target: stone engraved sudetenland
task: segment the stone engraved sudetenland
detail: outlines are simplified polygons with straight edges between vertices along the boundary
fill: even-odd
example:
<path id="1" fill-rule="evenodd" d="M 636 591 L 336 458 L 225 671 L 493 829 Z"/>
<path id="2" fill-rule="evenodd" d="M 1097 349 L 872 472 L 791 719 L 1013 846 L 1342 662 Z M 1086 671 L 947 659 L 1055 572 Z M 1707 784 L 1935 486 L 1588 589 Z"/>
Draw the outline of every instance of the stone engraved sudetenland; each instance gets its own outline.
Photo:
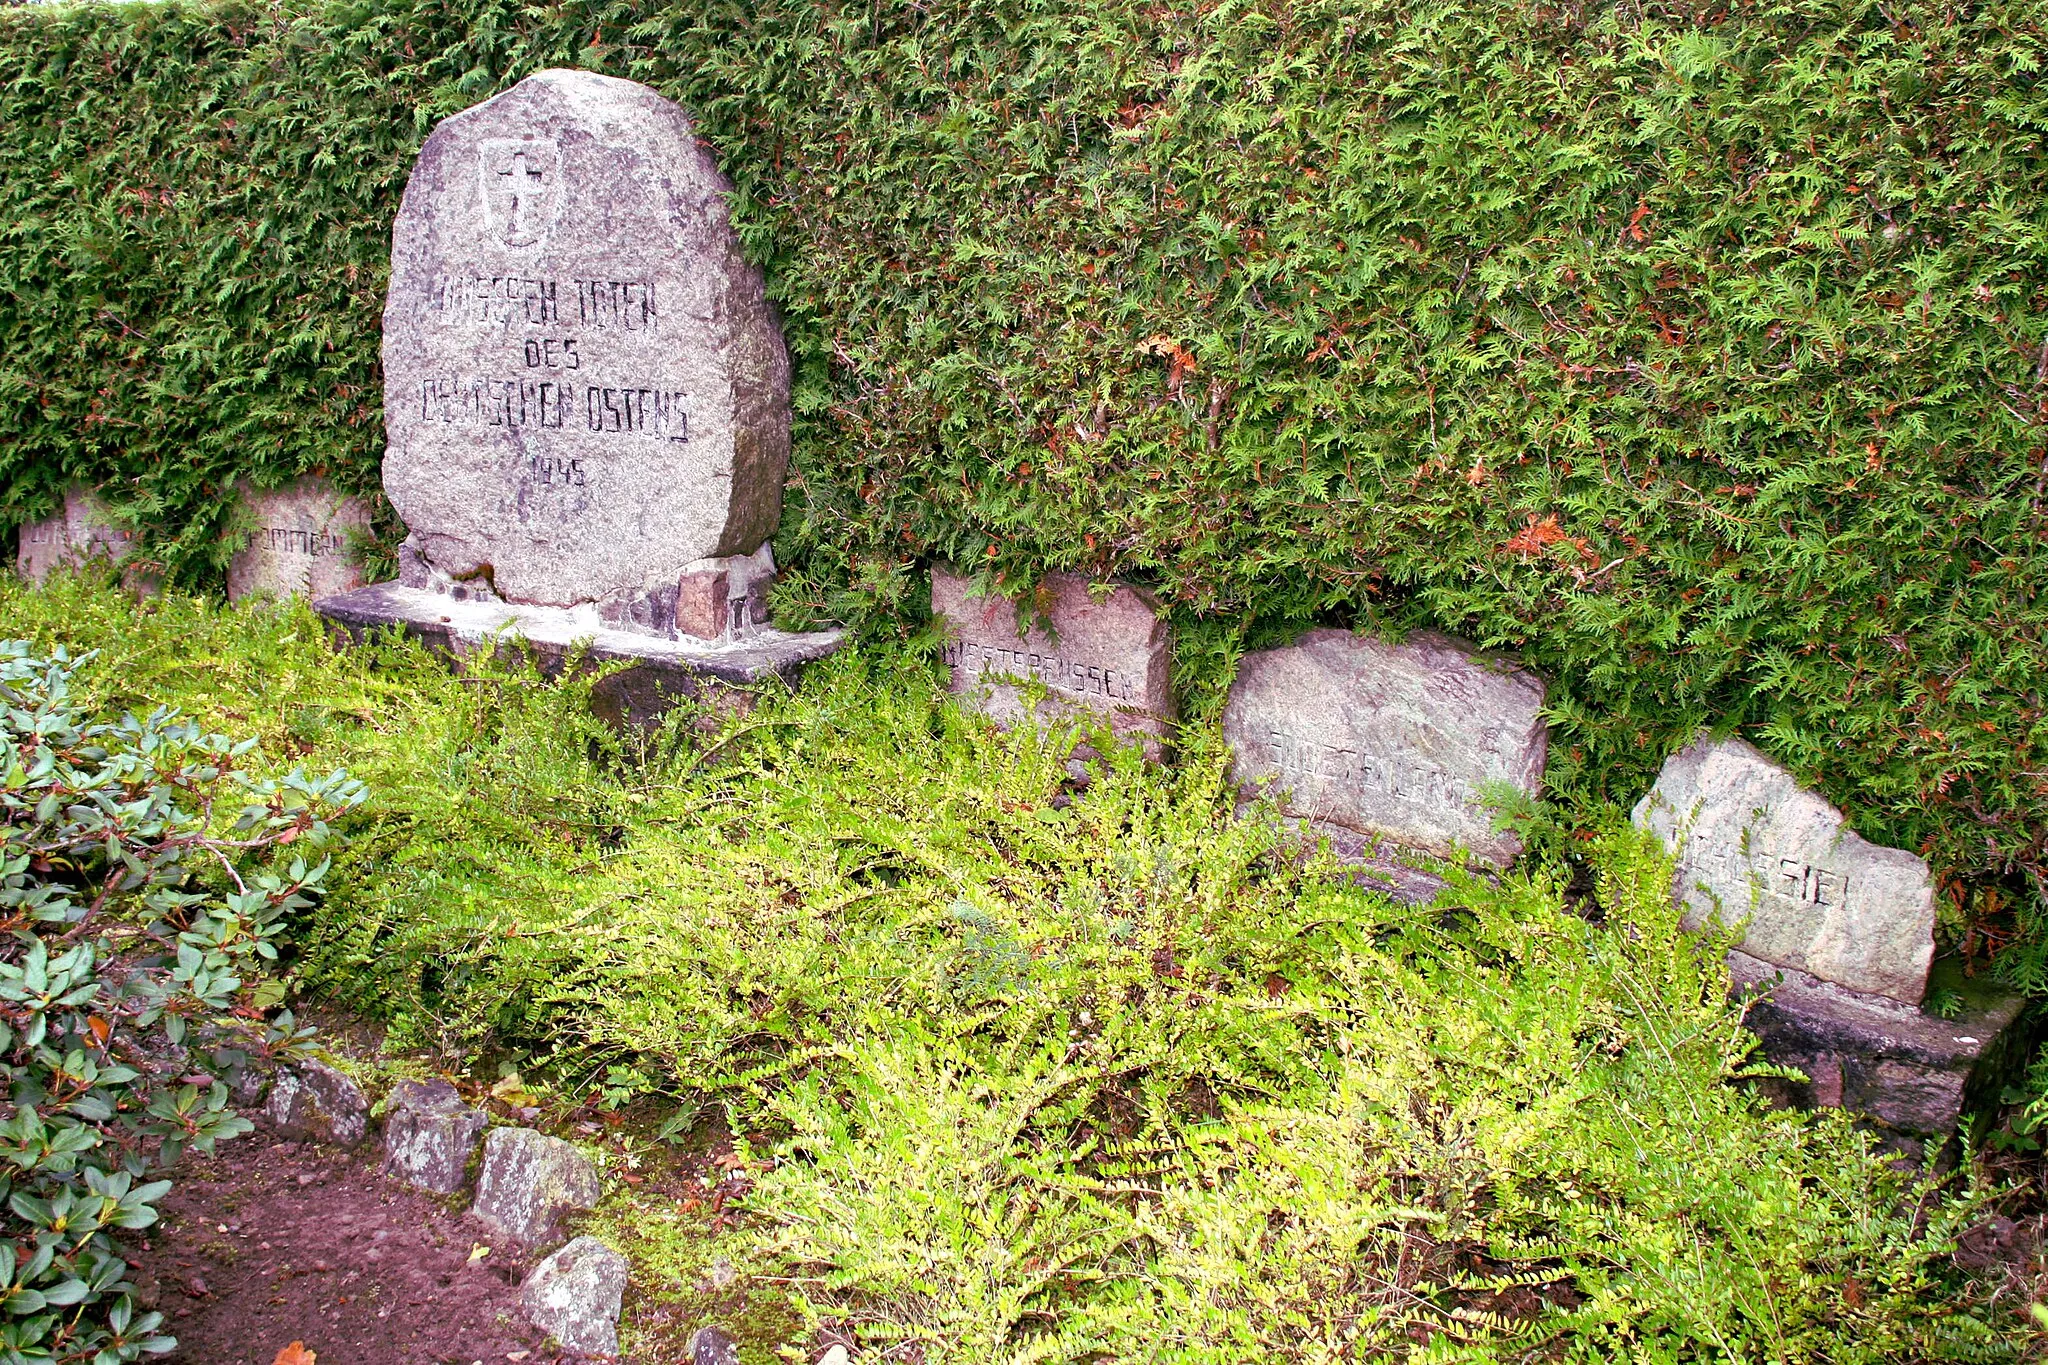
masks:
<path id="1" fill-rule="evenodd" d="M 118 563 L 126 560 L 134 550 L 135 533 L 113 523 L 102 501 L 87 488 L 68 488 L 62 509 L 53 517 L 21 526 L 18 533 L 18 569 L 32 581 L 40 581 L 58 567 L 82 565 L 94 561 Z"/>
<path id="2" fill-rule="evenodd" d="M 508 602 L 561 606 L 596 602 L 607 620 L 660 633 L 672 630 L 677 585 L 688 565 L 756 551 L 775 527 L 788 448 L 788 361 L 758 273 L 744 261 L 729 222 L 726 183 L 680 108 L 636 83 L 581 72 L 545 71 L 439 125 L 421 151 L 394 227 L 392 277 L 385 315 L 386 491 L 410 531 L 401 559 L 409 584 L 478 583 Z"/>
<path id="3" fill-rule="evenodd" d="M 1237 782 L 1248 787 L 1270 779 L 1289 815 L 1445 855 L 1460 845 L 1482 861 L 1503 867 L 1520 853 L 1514 836 L 1497 831 L 1481 797 L 1484 784 L 1498 781 L 1537 794 L 1547 753 L 1547 729 L 1541 717 L 1545 686 L 1532 672 L 1448 637 L 1418 631 L 1398 646 L 1337 630 L 1313 630 L 1289 646 L 1245 656 L 1226 703 L 1223 724 Z"/>
<path id="4" fill-rule="evenodd" d="M 1775 966 L 1789 967 L 1855 991 L 1916 1005 L 1924 994 L 1933 948 L 1933 885 L 1925 861 L 1904 850 L 1872 844 L 1848 829 L 1842 813 L 1753 746 L 1733 738 L 1691 744 L 1667 761 L 1653 790 L 1634 808 L 1634 823 L 1656 834 L 1678 858 L 1678 892 L 1686 902 L 1686 927 L 1698 930 L 1710 916 L 1728 923 L 1747 921 L 1740 951 Z"/>

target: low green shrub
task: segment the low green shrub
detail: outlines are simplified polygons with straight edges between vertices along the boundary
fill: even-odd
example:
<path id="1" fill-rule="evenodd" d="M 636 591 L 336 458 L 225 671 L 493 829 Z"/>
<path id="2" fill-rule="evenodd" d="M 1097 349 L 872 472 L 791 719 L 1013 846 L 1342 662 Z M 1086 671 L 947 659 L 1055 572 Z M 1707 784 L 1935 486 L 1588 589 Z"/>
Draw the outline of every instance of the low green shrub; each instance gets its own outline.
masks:
<path id="1" fill-rule="evenodd" d="M 303 1053 L 308 1036 L 281 1005 L 285 986 L 266 971 L 289 916 L 309 910 L 326 876 L 331 817 L 361 802 L 363 789 L 341 772 L 322 779 L 256 776 L 251 741 L 234 742 L 162 707 L 105 720 L 79 704 L 71 683 L 93 660 L 58 648 L 40 655 L 21 641 L 0 640 L 0 1053 L 11 1111 L 0 1123 L 0 1313 L 0 1362 L 123 1362 L 174 1348 L 158 1312 L 139 1312 L 112 1230 L 147 1228 L 170 1181 L 154 1178 L 190 1147 L 203 1151 L 251 1127 L 230 1108 L 227 1081 L 248 1067 Z"/>
<path id="2" fill-rule="evenodd" d="M 949 705 L 927 660 L 895 649 L 854 648 L 740 716 L 690 715 L 646 745 L 608 735 L 580 710 L 588 681 L 550 682 L 516 663 L 472 661 L 461 675 L 402 641 L 337 655 L 303 607 L 223 610 L 174 595 L 136 610 L 84 584 L 62 581 L 41 595 L 0 584 L 0 632 L 106 648 L 97 680 L 131 705 L 173 702 L 370 782 L 378 799 L 348 814 L 325 897 L 289 931 L 301 979 L 390 1023 L 394 1045 L 513 1063 L 577 1102 L 640 1106 L 737 1133 L 749 1189 L 728 1256 L 786 1289 L 793 1314 L 932 1362 L 1464 1359 L 1867 1361 L 2013 1358 L 2032 1340 L 1948 1254 L 1991 1192 L 1971 1175 L 1896 1170 L 1845 1118 L 1768 1111 L 1739 1084 L 1751 1048 L 1711 944 L 1676 933 L 1664 860 L 1614 821 L 1592 851 L 1599 917 L 1571 903 L 1555 866 L 1455 882 L 1435 906 L 1410 908 L 1360 890 L 1320 855 L 1301 856 L 1269 808 L 1236 812 L 1214 735 L 1190 728 L 1171 771 L 1113 751 L 1084 792 L 1069 789 L 1061 736 L 998 732 Z M 656 1265 L 707 1261 L 671 1195 L 609 1215 Z"/>

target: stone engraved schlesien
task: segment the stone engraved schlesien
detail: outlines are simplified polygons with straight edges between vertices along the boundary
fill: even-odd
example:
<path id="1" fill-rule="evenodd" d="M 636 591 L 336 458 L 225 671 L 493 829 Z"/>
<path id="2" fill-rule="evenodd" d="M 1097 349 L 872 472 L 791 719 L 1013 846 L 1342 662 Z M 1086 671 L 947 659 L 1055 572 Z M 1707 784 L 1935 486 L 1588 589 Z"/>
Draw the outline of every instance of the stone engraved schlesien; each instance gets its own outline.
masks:
<path id="1" fill-rule="evenodd" d="M 404 582 L 468 598 L 564 608 L 593 604 L 608 626 L 666 636 L 676 634 L 678 596 L 690 590 L 690 635 L 756 624 L 767 579 L 759 559 L 778 519 L 788 452 L 788 359 L 758 271 L 743 259 L 726 207 L 731 190 L 680 108 L 643 85 L 589 73 L 559 70 L 536 73 L 496 98 L 442 121 L 423 146 L 394 225 L 391 281 L 384 321 L 387 439 L 384 488 L 410 532 L 400 556 Z M 722 589 L 737 599 L 714 621 L 704 607 Z"/>
<path id="2" fill-rule="evenodd" d="M 1287 815 L 1369 836 L 1377 835 L 1441 856 L 1461 847 L 1481 862 L 1503 868 L 1521 853 L 1518 839 L 1498 830 L 1481 798 L 1487 782 L 1505 783 L 1533 796 L 1539 792 L 1547 754 L 1548 730 L 1541 716 L 1546 686 L 1532 671 L 1447 636 L 1418 630 L 1397 646 L 1336 629 L 1310 630 L 1290 646 L 1249 654 L 1241 662 L 1224 711 L 1224 733 L 1233 755 L 1233 779 L 1247 788 L 1270 780 Z"/>
<path id="3" fill-rule="evenodd" d="M 1739 951 L 1759 961 L 1800 971 L 1859 993 L 1916 1005 L 1924 994 L 1934 947 L 1933 883 L 1924 860 L 1904 850 L 1875 845 L 1849 830 L 1841 812 L 1751 745 L 1733 738 L 1697 741 L 1667 760 L 1654 787 L 1633 810 L 1634 823 L 1654 833 L 1678 857 L 1678 893 L 1686 904 L 1686 927 L 1697 930 L 1712 916 L 1726 923 L 1747 922 Z"/>

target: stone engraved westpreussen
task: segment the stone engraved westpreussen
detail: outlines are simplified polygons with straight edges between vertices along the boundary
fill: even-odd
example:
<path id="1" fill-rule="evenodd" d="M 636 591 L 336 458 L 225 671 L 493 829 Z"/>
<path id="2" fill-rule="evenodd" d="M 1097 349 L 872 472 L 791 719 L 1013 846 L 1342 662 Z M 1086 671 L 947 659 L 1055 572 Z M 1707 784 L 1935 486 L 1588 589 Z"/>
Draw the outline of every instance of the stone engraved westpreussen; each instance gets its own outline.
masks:
<path id="1" fill-rule="evenodd" d="M 1107 721 L 1113 733 L 1143 737 L 1153 750 L 1170 732 L 1174 709 L 1170 678 L 1169 628 L 1150 595 L 1124 584 L 1096 594 L 1087 578 L 1058 572 L 1044 576 L 1020 620 L 1018 604 L 1000 595 L 976 595 L 968 579 L 936 568 L 932 576 L 932 607 L 949 634 L 943 657 L 950 668 L 951 690 L 965 702 L 1008 724 L 1027 714 L 1027 689 L 1042 685 L 1043 696 L 1033 714 L 1043 721 L 1087 712 Z"/>
<path id="2" fill-rule="evenodd" d="M 1486 784 L 1497 781 L 1537 795 L 1547 755 L 1547 727 L 1541 717 L 1546 687 L 1534 673 L 1446 636 L 1416 631 L 1401 645 L 1391 645 L 1343 630 L 1310 630 L 1291 646 L 1245 655 L 1226 702 L 1223 733 L 1232 751 L 1234 780 L 1250 788 L 1269 781 L 1288 815 L 1448 856 L 1459 846 L 1484 863 L 1503 867 L 1520 854 L 1519 840 L 1496 830 L 1483 798 Z"/>
<path id="3" fill-rule="evenodd" d="M 568 607 L 594 601 L 612 618 L 667 624 L 681 573 L 696 560 L 754 552 L 775 529 L 788 451 L 788 361 L 757 270 L 745 263 L 728 217 L 729 187 L 679 107 L 637 83 L 575 71 L 542 71 L 493 99 L 442 121 L 422 148 L 397 216 L 384 333 L 387 438 L 384 488 L 409 530 L 406 559 L 430 578 L 485 584 L 504 601 Z"/>
<path id="4" fill-rule="evenodd" d="M 1747 742 L 1733 738 L 1693 743 L 1666 761 L 1654 789 L 1634 808 L 1634 823 L 1655 833 L 1678 858 L 1678 894 L 1686 901 L 1686 927 L 1698 930 L 1710 917 L 1746 927 L 1739 950 L 1764 962 L 1801 971 L 1852 990 L 1915 1005 L 1923 997 L 1934 948 L 1933 884 L 1925 861 L 1905 850 L 1877 845 L 1850 831 L 1841 812 Z"/>

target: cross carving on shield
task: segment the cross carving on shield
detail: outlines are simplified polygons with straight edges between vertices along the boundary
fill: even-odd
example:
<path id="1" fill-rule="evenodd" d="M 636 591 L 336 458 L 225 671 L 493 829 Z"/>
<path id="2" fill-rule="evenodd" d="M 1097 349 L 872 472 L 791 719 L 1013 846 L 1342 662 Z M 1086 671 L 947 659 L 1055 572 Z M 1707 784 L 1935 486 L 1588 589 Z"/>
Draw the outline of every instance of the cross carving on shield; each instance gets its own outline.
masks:
<path id="1" fill-rule="evenodd" d="M 552 230 L 560 201 L 560 152 L 553 139 L 529 137 L 516 139 L 485 139 L 480 146 L 480 164 L 485 221 L 490 232 L 507 246 L 527 246 L 541 241 Z"/>

